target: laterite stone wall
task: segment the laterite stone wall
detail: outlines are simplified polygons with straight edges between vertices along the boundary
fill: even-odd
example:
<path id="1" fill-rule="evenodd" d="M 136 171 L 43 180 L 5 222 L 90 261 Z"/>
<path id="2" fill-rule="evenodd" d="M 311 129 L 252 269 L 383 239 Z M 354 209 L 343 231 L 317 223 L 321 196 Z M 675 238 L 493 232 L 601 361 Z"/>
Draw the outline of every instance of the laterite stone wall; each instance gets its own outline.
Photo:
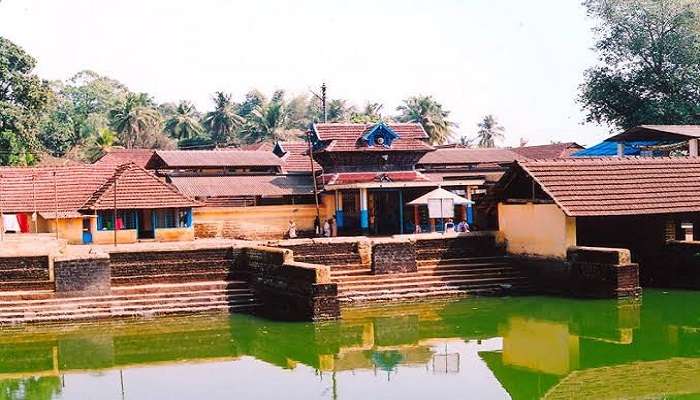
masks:
<path id="1" fill-rule="evenodd" d="M 106 254 L 102 255 L 92 255 L 88 257 L 74 258 L 55 258 L 54 263 L 55 289 L 57 295 L 61 296 L 82 295 L 90 294 L 93 295 L 110 294 L 111 290 L 111 267 L 109 255 Z"/>
<path id="2" fill-rule="evenodd" d="M 416 251 L 416 242 L 408 240 L 403 240 L 393 242 L 375 243 L 372 248 L 372 272 L 375 274 L 387 274 L 417 272 Z"/>

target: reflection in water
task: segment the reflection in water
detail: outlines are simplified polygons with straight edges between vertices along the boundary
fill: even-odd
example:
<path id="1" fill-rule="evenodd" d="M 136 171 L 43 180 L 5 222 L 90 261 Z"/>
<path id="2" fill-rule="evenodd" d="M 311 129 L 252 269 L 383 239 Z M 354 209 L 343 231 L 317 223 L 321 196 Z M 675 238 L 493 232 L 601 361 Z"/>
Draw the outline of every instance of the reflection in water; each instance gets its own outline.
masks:
<path id="1" fill-rule="evenodd" d="M 239 398 L 346 399 L 443 398 L 587 399 L 648 398 L 700 394 L 700 315 L 688 306 L 699 302 L 700 292 L 663 292 L 647 290 L 641 301 L 584 301 L 537 297 L 468 299 L 460 301 L 345 309 L 341 321 L 321 324 L 272 322 L 245 315 L 225 316 L 217 315 L 2 328 L 0 332 L 0 399 L 55 399 L 98 398 L 102 399 Z"/>

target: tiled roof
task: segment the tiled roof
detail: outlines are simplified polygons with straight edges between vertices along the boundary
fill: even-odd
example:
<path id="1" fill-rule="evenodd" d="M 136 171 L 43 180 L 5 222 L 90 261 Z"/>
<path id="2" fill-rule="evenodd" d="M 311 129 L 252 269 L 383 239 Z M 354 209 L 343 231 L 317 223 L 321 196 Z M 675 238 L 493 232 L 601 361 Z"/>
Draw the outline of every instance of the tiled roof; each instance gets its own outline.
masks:
<path id="1" fill-rule="evenodd" d="M 103 184 L 86 202 L 81 208 L 85 210 L 101 210 L 115 208 L 115 189 L 117 208 L 127 209 L 189 208 L 200 204 L 182 194 L 173 186 L 160 180 L 150 172 L 134 164 L 125 164 L 117 168 L 112 175 Z"/>
<path id="2" fill-rule="evenodd" d="M 278 144 L 285 153 L 282 157 L 285 171 L 290 172 L 306 172 L 311 173 L 311 166 L 308 151 L 308 146 L 307 142 L 279 142 Z M 314 161 L 314 167 L 315 171 L 319 171 L 323 168 Z"/>
<path id="3" fill-rule="evenodd" d="M 566 143 L 561 143 L 542 145 L 518 147 L 511 148 L 510 150 L 528 159 L 548 159 L 567 158 L 571 156 L 571 154 L 583 149 L 584 147 L 574 142 L 570 142 Z"/>
<path id="4" fill-rule="evenodd" d="M 483 179 L 488 182 L 496 182 L 504 175 L 505 171 L 481 171 L 478 170 L 474 171 L 448 172 L 426 171 L 422 173 L 432 181 L 440 182 L 442 181 L 447 182 L 452 181 L 476 179 Z"/>
<path id="5" fill-rule="evenodd" d="M 162 168 L 192 168 L 221 167 L 263 167 L 267 166 L 276 167 L 282 165 L 282 161 L 270 151 L 217 150 L 191 150 L 185 151 L 171 150 L 157 150 L 152 158 L 147 165 L 149 169 Z"/>
<path id="6" fill-rule="evenodd" d="M 674 138 L 679 139 L 679 137 L 690 138 L 700 138 L 700 125 L 643 125 L 631 128 L 620 134 L 613 136 L 607 139 L 616 141 L 621 140 L 666 140 Z"/>
<path id="7" fill-rule="evenodd" d="M 194 202 L 177 193 L 174 189 L 143 169 L 133 164 L 121 167 L 106 165 L 93 165 L 47 168 L 0 168 L 0 204 L 4 213 L 30 213 L 35 210 L 43 215 L 55 215 L 57 209 L 61 217 L 75 216 L 79 210 L 112 209 L 114 195 L 110 188 L 116 174 L 120 172 L 118 184 L 118 207 L 129 208 L 160 208 L 193 206 Z"/>
<path id="8" fill-rule="evenodd" d="M 396 171 L 394 172 L 353 172 L 328 174 L 322 175 L 320 181 L 327 185 L 340 185 L 358 183 L 381 182 L 423 182 L 431 180 L 418 171 Z"/>
<path id="9" fill-rule="evenodd" d="M 260 142 L 256 143 L 243 145 L 239 148 L 242 150 L 247 151 L 272 151 L 273 147 L 275 146 L 271 143 L 267 142 Z"/>
<path id="10" fill-rule="evenodd" d="M 59 215 L 69 212 L 73 213 L 80 209 L 85 202 L 114 172 L 114 166 L 86 165 L 77 166 L 46 168 L 0 168 L 0 204 L 5 213 L 36 212 L 54 213 L 58 207 Z"/>
<path id="11" fill-rule="evenodd" d="M 394 140 L 390 148 L 379 146 L 367 147 L 360 138 L 377 124 L 356 124 L 334 123 L 323 123 L 321 124 L 315 124 L 314 127 L 318 139 L 327 144 L 319 151 L 380 151 L 384 152 L 389 151 L 430 151 L 434 149 L 426 142 L 428 135 L 420 124 L 414 123 L 393 123 L 385 125 L 398 134 L 399 139 Z"/>
<path id="12" fill-rule="evenodd" d="M 424 155 L 417 164 L 420 165 L 447 165 L 494 163 L 509 163 L 519 159 L 525 158 L 509 149 L 491 148 L 440 148 Z"/>
<path id="13" fill-rule="evenodd" d="M 679 158 L 614 158 L 542 160 L 524 161 L 518 163 L 562 209 L 568 216 L 593 216 L 618 215 L 656 214 L 700 211 L 700 158 L 677 157 Z"/>
<path id="14" fill-rule="evenodd" d="M 116 166 L 128 163 L 133 163 L 141 167 L 145 167 L 148 162 L 155 151 L 152 149 L 111 149 L 95 162 L 97 164 Z"/>
<path id="15" fill-rule="evenodd" d="M 313 194 L 313 181 L 310 176 L 288 175 L 237 175 L 235 176 L 174 176 L 169 178 L 174 186 L 182 193 L 192 197 L 252 196 L 271 196 Z"/>

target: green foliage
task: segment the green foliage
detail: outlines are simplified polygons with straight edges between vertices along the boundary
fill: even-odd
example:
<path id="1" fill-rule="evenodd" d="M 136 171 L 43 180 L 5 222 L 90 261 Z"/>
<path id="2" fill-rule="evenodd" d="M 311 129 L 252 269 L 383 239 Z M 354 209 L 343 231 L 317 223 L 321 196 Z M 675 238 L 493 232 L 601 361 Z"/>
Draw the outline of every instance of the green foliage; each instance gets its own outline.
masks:
<path id="1" fill-rule="evenodd" d="M 493 115 L 486 115 L 478 125 L 479 129 L 477 133 L 478 147 L 487 148 L 491 148 L 496 147 L 496 141 L 504 139 L 504 133 L 505 129 L 499 124 Z"/>
<path id="2" fill-rule="evenodd" d="M 177 144 L 179 149 L 201 150 L 214 149 L 215 145 L 214 141 L 210 138 L 206 136 L 197 136 L 195 137 L 179 140 Z"/>
<path id="3" fill-rule="evenodd" d="M 580 87 L 579 101 L 587 112 L 587 121 L 607 124 L 624 129 L 643 124 L 700 124 L 700 44 L 698 32 L 698 7 L 696 1 L 684 0 L 587 0 L 583 3 L 589 13 L 599 23 L 594 31 L 598 37 L 595 47 L 601 64 L 586 70 L 584 83 Z"/>
<path id="4" fill-rule="evenodd" d="M 241 127 L 244 121 L 243 117 L 237 114 L 234 110 L 234 105 L 231 100 L 231 95 L 223 92 L 216 92 L 213 98 L 215 105 L 215 109 L 205 114 L 202 124 L 207 131 L 210 137 L 216 146 L 228 144 L 234 142 L 234 138 L 232 134 L 235 130 Z"/>
<path id="5" fill-rule="evenodd" d="M 1 165 L 16 164 L 30 164 L 35 160 L 30 154 L 40 148 L 36 136 L 41 116 L 48 103 L 50 90 L 47 82 L 41 80 L 35 75 L 31 73 L 35 66 L 35 60 L 21 48 L 5 38 L 0 37 L 0 132 L 3 132 L 0 159 Z"/>
<path id="6" fill-rule="evenodd" d="M 452 128 L 457 126 L 457 124 L 448 120 L 449 115 L 449 111 L 444 110 L 442 105 L 435 100 L 432 96 L 419 95 L 410 97 L 404 100 L 402 105 L 397 108 L 400 113 L 397 119 L 401 122 L 405 122 L 420 123 L 426 131 L 432 144 L 444 144 L 455 135 Z"/>
<path id="7" fill-rule="evenodd" d="M 277 96 L 270 102 L 257 107 L 251 112 L 242 132 L 245 143 L 255 143 L 265 141 L 276 141 L 285 139 L 285 130 L 287 126 L 287 115 L 284 103 L 284 98 Z"/>
<path id="8" fill-rule="evenodd" d="M 377 103 L 367 102 L 363 110 L 362 111 L 353 113 L 350 118 L 350 122 L 355 123 L 376 123 L 382 120 L 381 111 L 384 105 Z"/>
<path id="9" fill-rule="evenodd" d="M 65 107 L 59 107 L 52 111 L 41 125 L 40 132 L 38 137 L 42 144 L 49 153 L 54 156 L 59 157 L 63 156 L 77 141 L 76 139 L 75 124 L 71 116 L 70 110 Z"/>
<path id="10" fill-rule="evenodd" d="M 157 110 L 153 107 L 153 102 L 148 95 L 143 93 L 135 94 L 128 94 L 124 103 L 109 111 L 110 126 L 117 134 L 121 143 L 127 148 L 154 148 L 173 147 L 168 139 L 161 131 L 161 117 Z"/>
<path id="11" fill-rule="evenodd" d="M 118 141 L 118 137 L 116 133 L 107 128 L 100 128 L 97 134 L 88 139 L 83 148 L 82 158 L 91 162 L 96 160 L 112 147 L 116 145 Z"/>
<path id="12" fill-rule="evenodd" d="M 174 113 L 166 119 L 164 130 L 172 137 L 178 139 L 189 139 L 201 135 L 204 131 L 199 121 L 195 107 L 189 101 L 181 101 L 176 108 Z"/>

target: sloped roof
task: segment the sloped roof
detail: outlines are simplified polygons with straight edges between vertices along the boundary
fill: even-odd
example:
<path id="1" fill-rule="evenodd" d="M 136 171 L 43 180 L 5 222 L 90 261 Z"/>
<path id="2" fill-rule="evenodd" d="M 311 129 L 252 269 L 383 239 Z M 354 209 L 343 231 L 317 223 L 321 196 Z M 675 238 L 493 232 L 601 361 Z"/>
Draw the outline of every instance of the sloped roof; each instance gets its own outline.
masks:
<path id="1" fill-rule="evenodd" d="M 94 164 L 116 166 L 128 163 L 133 163 L 141 167 L 145 167 L 148 162 L 155 151 L 152 149 L 123 149 L 115 148 L 107 151 L 103 156 L 96 160 Z"/>
<path id="2" fill-rule="evenodd" d="M 267 142 L 259 142 L 257 143 L 241 145 L 240 149 L 246 151 L 272 151 L 273 147 L 275 146 L 271 143 Z"/>
<path id="3" fill-rule="evenodd" d="M 237 175 L 235 176 L 174 176 L 169 178 L 172 183 L 181 193 L 193 197 L 252 196 L 272 196 L 313 194 L 313 181 L 311 176 L 291 175 Z"/>
<path id="4" fill-rule="evenodd" d="M 617 142 L 606 140 L 605 141 L 585 149 L 577 151 L 571 154 L 571 157 L 612 157 L 617 156 Z M 649 140 L 645 141 L 633 141 L 625 142 L 624 151 L 624 156 L 639 156 L 642 152 L 642 148 L 648 146 L 657 146 L 655 145 L 665 144 L 665 142 L 654 140 Z"/>
<path id="5" fill-rule="evenodd" d="M 458 205 L 474 204 L 474 202 L 465 198 L 455 194 L 442 188 L 437 188 L 424 195 L 417 198 L 407 203 L 409 205 L 428 205 L 430 199 L 444 199 L 453 200 L 453 204 Z"/>
<path id="6" fill-rule="evenodd" d="M 622 133 L 613 136 L 607 139 L 613 141 L 636 140 L 679 140 L 696 138 L 700 138 L 700 125 L 642 125 L 628 129 Z"/>
<path id="7" fill-rule="evenodd" d="M 151 169 L 164 168 L 198 168 L 215 167 L 219 168 L 228 167 L 277 167 L 282 165 L 282 161 L 270 151 L 219 150 L 189 150 L 185 151 L 175 150 L 157 150 L 151 159 L 147 164 L 147 168 Z"/>
<path id="8" fill-rule="evenodd" d="M 392 144 L 390 148 L 386 148 L 382 146 L 375 146 L 369 147 L 360 139 L 364 135 L 378 124 L 321 123 L 313 126 L 317 139 L 325 144 L 319 151 L 337 152 L 344 151 L 432 151 L 433 147 L 426 142 L 428 136 L 421 124 L 413 123 L 388 123 L 385 125 L 399 136 Z"/>
<path id="9" fill-rule="evenodd" d="M 418 171 L 395 171 L 393 172 L 350 172 L 326 174 L 322 175 L 320 181 L 325 183 L 325 185 L 340 185 L 357 183 L 380 182 L 426 182 L 431 180 Z"/>
<path id="10" fill-rule="evenodd" d="M 471 164 L 494 163 L 509 163 L 519 159 L 525 158 L 509 149 L 493 148 L 440 148 L 424 155 L 417 164 L 420 165 L 450 165 Z"/>
<path id="11" fill-rule="evenodd" d="M 307 142 L 300 141 L 298 142 L 278 142 L 277 147 L 284 153 L 282 156 L 284 171 L 295 173 L 311 173 L 311 165 L 308 153 L 308 146 Z M 315 171 L 319 171 L 323 168 L 314 161 L 314 167 Z"/>
<path id="12" fill-rule="evenodd" d="M 679 157 L 675 158 L 646 158 L 627 157 L 623 158 L 574 158 L 570 159 L 521 161 L 517 164 L 524 172 L 531 176 L 565 213 L 570 216 L 598 216 L 675 213 L 700 211 L 700 158 Z M 499 184 L 509 179 L 504 177 Z"/>
<path id="13" fill-rule="evenodd" d="M 4 213 L 34 212 L 55 213 L 58 208 L 59 215 L 67 215 L 67 213 L 74 213 L 81 208 L 86 201 L 114 172 L 114 167 L 102 165 L 82 165 L 76 166 L 45 168 L 0 168 L 0 203 Z"/>
<path id="14" fill-rule="evenodd" d="M 528 159 L 549 159 L 566 158 L 570 157 L 572 153 L 584 149 L 584 147 L 574 142 L 570 142 L 566 143 L 559 143 L 543 145 L 516 147 L 509 149 L 512 151 Z"/>
<path id="15" fill-rule="evenodd" d="M 119 166 L 114 172 L 89 198 L 80 209 L 87 210 L 101 210 L 114 208 L 115 202 L 115 190 L 117 207 L 121 209 L 138 209 L 185 208 L 198 206 L 198 203 L 182 194 L 173 186 L 158 179 L 155 175 L 132 163 Z"/>

